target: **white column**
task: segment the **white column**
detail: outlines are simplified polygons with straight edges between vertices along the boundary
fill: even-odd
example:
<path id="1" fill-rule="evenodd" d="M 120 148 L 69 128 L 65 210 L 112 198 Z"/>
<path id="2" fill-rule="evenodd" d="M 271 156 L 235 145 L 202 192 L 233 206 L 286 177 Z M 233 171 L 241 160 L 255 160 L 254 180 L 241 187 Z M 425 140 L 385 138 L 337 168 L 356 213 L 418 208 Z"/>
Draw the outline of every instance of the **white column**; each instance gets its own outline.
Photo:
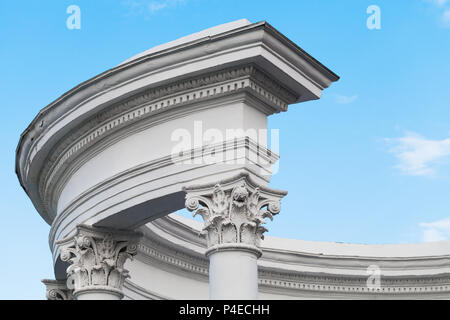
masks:
<path id="1" fill-rule="evenodd" d="M 261 255 L 259 251 L 252 249 L 240 249 L 235 246 L 227 248 L 225 246 L 221 248 L 213 251 L 209 251 L 207 255 L 210 261 L 209 271 L 210 281 L 210 298 L 214 300 L 227 300 L 236 299 L 241 300 L 250 299 L 254 300 L 258 298 L 258 277 L 257 260 Z"/>
<path id="2" fill-rule="evenodd" d="M 123 298 L 122 287 L 124 280 L 129 276 L 128 271 L 123 267 L 126 260 L 132 258 L 137 252 L 137 244 L 140 234 L 135 232 L 131 232 L 99 228 L 95 228 L 88 226 L 82 225 L 77 227 L 77 231 L 76 235 L 57 242 L 60 246 L 61 253 L 60 254 L 62 260 L 71 263 L 67 270 L 67 286 L 73 290 L 73 296 L 78 300 L 119 300 Z"/>
<path id="3" fill-rule="evenodd" d="M 209 273 L 210 291 L 210 298 L 219 300 L 240 299 L 258 299 L 258 275 L 257 260 L 262 254 L 259 243 L 267 229 L 262 226 L 265 222 L 265 218 L 271 218 L 280 211 L 280 199 L 287 193 L 283 191 L 273 190 L 263 186 L 259 186 L 250 179 L 247 174 L 242 174 L 232 179 L 213 185 L 207 185 L 185 188 L 186 194 L 186 208 L 203 217 L 204 223 L 203 233 L 206 237 L 207 243 L 206 255 L 210 261 Z"/>

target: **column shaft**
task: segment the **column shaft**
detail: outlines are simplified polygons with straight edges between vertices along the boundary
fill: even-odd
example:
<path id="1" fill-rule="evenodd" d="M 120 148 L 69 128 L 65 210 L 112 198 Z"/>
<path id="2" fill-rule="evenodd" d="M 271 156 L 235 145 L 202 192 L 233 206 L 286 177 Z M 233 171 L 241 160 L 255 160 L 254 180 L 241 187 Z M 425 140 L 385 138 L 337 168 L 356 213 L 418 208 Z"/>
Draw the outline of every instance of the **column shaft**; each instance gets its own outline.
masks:
<path id="1" fill-rule="evenodd" d="M 234 299 L 245 300 L 249 299 L 254 300 L 258 298 L 258 279 L 257 260 L 258 256 L 254 253 L 243 251 L 233 250 L 235 251 L 218 251 L 214 252 L 209 255 L 210 264 L 209 268 L 210 286 L 210 298 L 214 300 L 230 300 Z"/>

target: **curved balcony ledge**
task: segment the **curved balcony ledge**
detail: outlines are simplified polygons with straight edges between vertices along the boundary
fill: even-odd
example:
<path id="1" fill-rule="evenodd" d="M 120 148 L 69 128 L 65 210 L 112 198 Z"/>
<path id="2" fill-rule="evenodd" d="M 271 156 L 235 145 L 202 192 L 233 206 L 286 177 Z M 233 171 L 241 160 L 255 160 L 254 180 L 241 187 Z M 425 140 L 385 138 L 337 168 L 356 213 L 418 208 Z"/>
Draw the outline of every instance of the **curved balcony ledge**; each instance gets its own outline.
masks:
<path id="1" fill-rule="evenodd" d="M 336 298 L 350 299 L 361 298 L 392 298 L 397 299 L 420 298 L 439 298 L 448 299 L 450 295 L 449 242 L 389 245 L 368 245 L 306 241 L 271 237 L 266 237 L 262 244 L 263 255 L 258 262 L 259 282 L 259 295 L 261 299 Z M 154 221 L 141 228 L 145 235 L 139 247 L 139 253 L 135 261 L 130 262 L 126 265 L 131 271 L 131 278 L 126 285 L 128 297 L 134 299 L 206 299 L 208 295 L 208 260 L 204 255 L 207 243 L 199 235 L 202 226 L 198 222 L 174 214 Z M 368 288 L 366 282 L 368 277 L 367 268 L 373 264 L 381 269 L 381 287 L 377 289 Z M 179 288 L 184 284 L 190 288 L 189 292 Z M 177 279 L 171 282 L 168 278 Z"/>

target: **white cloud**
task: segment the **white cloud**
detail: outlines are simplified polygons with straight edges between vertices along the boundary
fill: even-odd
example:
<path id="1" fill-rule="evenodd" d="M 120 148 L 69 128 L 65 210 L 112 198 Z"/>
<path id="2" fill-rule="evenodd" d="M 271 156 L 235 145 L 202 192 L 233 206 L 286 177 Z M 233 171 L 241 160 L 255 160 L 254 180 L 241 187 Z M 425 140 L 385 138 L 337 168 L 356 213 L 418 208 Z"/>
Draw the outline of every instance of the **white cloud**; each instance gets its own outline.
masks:
<path id="1" fill-rule="evenodd" d="M 432 140 L 426 139 L 416 133 L 410 132 L 403 137 L 392 139 L 386 139 L 387 142 L 392 145 L 391 149 L 389 151 L 395 155 L 399 163 L 395 166 L 406 174 L 420 176 L 429 176 L 434 174 L 436 169 L 436 165 L 446 160 L 450 155 L 450 138 L 442 140 Z"/>
<path id="2" fill-rule="evenodd" d="M 450 5 L 450 0 L 426 0 L 426 2 L 432 3 L 437 7 L 440 12 L 441 20 L 442 25 L 445 27 L 450 27 L 450 9 L 448 5 Z"/>
<path id="3" fill-rule="evenodd" d="M 430 242 L 448 240 L 450 239 L 450 218 L 440 220 L 429 223 L 422 223 L 418 224 L 423 228 L 422 240 L 426 242 Z"/>
<path id="4" fill-rule="evenodd" d="M 426 0 L 426 2 L 432 3 L 438 6 L 438 7 L 442 7 L 446 5 L 446 3 L 450 0 Z"/>
<path id="5" fill-rule="evenodd" d="M 445 26 L 450 27 L 450 9 L 446 9 L 448 10 L 445 10 L 442 16 L 442 19 Z"/>
<path id="6" fill-rule="evenodd" d="M 176 6 L 185 2 L 187 0 L 128 0 L 121 3 L 125 6 L 129 8 L 129 15 L 142 15 L 153 14 L 164 9 L 176 7 Z"/>
<path id="7" fill-rule="evenodd" d="M 336 102 L 339 104 L 349 104 L 357 100 L 358 96 L 357 95 L 349 96 L 339 95 L 335 95 Z"/>
<path id="8" fill-rule="evenodd" d="M 434 0 L 434 4 L 435 3 L 439 6 L 443 6 L 449 1 L 447 0 Z"/>

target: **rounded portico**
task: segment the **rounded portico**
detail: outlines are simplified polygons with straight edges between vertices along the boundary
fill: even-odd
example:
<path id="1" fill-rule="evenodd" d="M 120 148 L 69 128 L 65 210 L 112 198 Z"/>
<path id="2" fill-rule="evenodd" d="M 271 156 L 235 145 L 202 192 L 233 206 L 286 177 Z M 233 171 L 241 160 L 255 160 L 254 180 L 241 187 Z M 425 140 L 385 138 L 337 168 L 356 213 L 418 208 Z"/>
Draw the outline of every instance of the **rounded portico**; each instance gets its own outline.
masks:
<path id="1" fill-rule="evenodd" d="M 185 207 L 186 190 L 196 193 L 190 186 L 211 185 L 209 189 L 201 188 L 205 196 L 211 193 L 215 184 L 244 177 L 252 192 L 268 189 L 272 167 L 279 155 L 267 149 L 267 116 L 287 110 L 289 104 L 320 98 L 321 91 L 339 78 L 265 22 L 251 24 L 246 20 L 240 20 L 203 31 L 151 49 L 79 85 L 42 110 L 22 135 L 17 151 L 17 171 L 20 182 L 44 219 L 51 224 L 50 243 L 54 256 L 56 278 L 61 279 L 67 276 L 67 262 L 73 266 L 81 251 L 95 251 L 101 238 L 92 236 L 85 245 L 78 237 L 81 225 L 104 229 L 132 231 L 146 223 Z M 248 222 L 255 225 L 259 237 L 264 217 Z M 95 256 L 98 264 L 105 264 L 104 257 Z M 247 206 L 247 199 L 245 195 L 238 203 Z M 239 209 L 237 215 L 244 217 L 247 211 Z M 256 257 L 252 262 L 253 274 L 256 269 Z M 227 240 L 242 245 L 241 239 Z M 227 202 L 233 203 L 227 188 Z M 210 255 L 214 261 L 220 257 L 215 253 Z M 279 201 L 282 197 L 280 192 L 274 200 Z"/>
<path id="2" fill-rule="evenodd" d="M 42 110 L 22 135 L 17 150 L 16 169 L 20 182 L 40 214 L 51 226 L 49 241 L 53 254 L 56 282 L 45 282 L 54 296 L 80 299 L 159 298 L 180 298 L 182 292 L 203 292 L 197 296 L 204 299 L 205 282 L 212 299 L 276 297 L 277 289 L 261 296 L 266 284 L 279 281 L 271 276 L 263 278 L 264 272 L 278 273 L 289 264 L 271 264 L 269 260 L 283 252 L 281 248 L 270 250 L 261 243 L 265 231 L 264 220 L 280 213 L 282 200 L 286 192 L 269 187 L 270 177 L 279 157 L 268 140 L 267 117 L 275 113 L 288 111 L 288 105 L 320 98 L 321 92 L 340 78 L 280 33 L 266 22 L 252 23 L 246 20 L 240 20 L 203 31 L 148 50 L 77 86 Z M 182 223 L 165 216 L 185 207 L 204 217 L 203 226 L 194 232 Z M 167 282 L 158 290 L 158 280 L 146 275 L 160 273 L 165 275 L 180 274 L 187 287 L 171 295 L 170 276 L 160 276 Z M 152 257 L 152 253 L 183 265 L 192 265 L 191 276 L 177 269 L 173 272 L 159 268 L 161 261 Z M 154 242 L 165 248 L 177 247 L 183 259 L 145 245 Z M 182 237 L 192 238 L 195 232 L 204 234 L 205 241 L 194 245 Z M 340 263 L 340 259 L 320 260 L 316 263 Z M 171 237 L 179 232 L 183 234 L 172 242 Z"/>

